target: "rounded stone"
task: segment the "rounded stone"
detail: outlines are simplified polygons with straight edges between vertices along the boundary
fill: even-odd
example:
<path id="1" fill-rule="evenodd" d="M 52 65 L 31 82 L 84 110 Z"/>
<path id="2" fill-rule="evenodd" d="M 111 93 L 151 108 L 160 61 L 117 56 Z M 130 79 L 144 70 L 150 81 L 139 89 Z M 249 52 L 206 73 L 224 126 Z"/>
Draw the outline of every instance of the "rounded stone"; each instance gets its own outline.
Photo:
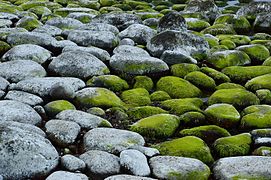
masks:
<path id="1" fill-rule="evenodd" d="M 68 170 L 69 171 L 78 171 L 78 170 L 80 171 L 85 169 L 86 165 L 84 161 L 72 155 L 68 154 L 61 157 L 61 163 L 62 167 Z"/>
<path id="2" fill-rule="evenodd" d="M 55 171 L 55 172 L 51 174 L 51 175 L 46 178 L 46 180 L 57 180 L 61 179 L 70 180 L 86 180 L 90 179 L 84 174 L 80 173 L 74 173 L 66 171 Z"/>

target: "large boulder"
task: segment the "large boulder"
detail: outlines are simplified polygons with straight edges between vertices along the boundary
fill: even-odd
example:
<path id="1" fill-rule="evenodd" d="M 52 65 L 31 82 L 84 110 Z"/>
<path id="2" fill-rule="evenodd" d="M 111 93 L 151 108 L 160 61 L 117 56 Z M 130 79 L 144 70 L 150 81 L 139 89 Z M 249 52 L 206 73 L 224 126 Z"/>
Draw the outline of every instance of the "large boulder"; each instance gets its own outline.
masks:
<path id="1" fill-rule="evenodd" d="M 0 151 L 1 156 L 0 157 L 1 162 L 0 165 L 0 173 L 4 179 L 9 179 L 36 178 L 43 177 L 47 175 L 58 165 L 58 161 L 59 157 L 58 153 L 54 147 L 49 140 L 44 137 L 43 131 L 36 127 L 32 125 L 28 125 L 14 122 L 0 122 L 0 132 L 1 136 Z"/>
<path id="2" fill-rule="evenodd" d="M 175 31 L 187 30 L 187 27 L 185 19 L 182 17 L 180 13 L 176 12 L 173 11 L 173 12 L 168 13 L 161 18 L 160 19 L 158 23 L 158 27 L 157 28 L 159 33 L 166 30 L 177 30 Z"/>

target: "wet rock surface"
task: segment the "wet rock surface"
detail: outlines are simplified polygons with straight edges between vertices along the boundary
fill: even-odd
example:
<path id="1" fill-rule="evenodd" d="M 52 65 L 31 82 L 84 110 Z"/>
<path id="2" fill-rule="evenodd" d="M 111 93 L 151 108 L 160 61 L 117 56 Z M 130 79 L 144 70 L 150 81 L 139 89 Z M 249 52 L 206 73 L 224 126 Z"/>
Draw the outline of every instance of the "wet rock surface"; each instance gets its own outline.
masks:
<path id="1" fill-rule="evenodd" d="M 77 1 L 65 0 L 13 0 L 0 2 L 0 179 L 77 180 L 95 179 L 118 180 L 185 179 L 215 179 L 270 179 L 271 133 L 271 53 L 271 3 L 267 0 L 136 0 L 81 0 Z"/>

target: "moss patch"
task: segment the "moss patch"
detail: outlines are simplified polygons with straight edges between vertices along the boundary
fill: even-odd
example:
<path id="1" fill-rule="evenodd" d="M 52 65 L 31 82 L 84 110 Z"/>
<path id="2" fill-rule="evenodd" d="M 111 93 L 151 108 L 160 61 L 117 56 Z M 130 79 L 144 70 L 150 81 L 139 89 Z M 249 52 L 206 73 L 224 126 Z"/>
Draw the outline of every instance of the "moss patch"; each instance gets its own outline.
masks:
<path id="1" fill-rule="evenodd" d="M 200 69 L 197 65 L 193 64 L 184 63 L 180 64 L 176 64 L 171 66 L 170 71 L 171 69 L 171 74 L 174 76 L 183 78 L 189 73 L 195 71 L 199 71 Z"/>
<path id="2" fill-rule="evenodd" d="M 216 87 L 217 90 L 222 89 L 237 89 L 235 88 L 240 89 L 244 89 L 246 88 L 241 85 L 233 83 L 223 83 Z"/>
<path id="3" fill-rule="evenodd" d="M 150 77 L 144 76 L 137 76 L 133 79 L 134 81 L 133 89 L 134 88 L 144 88 L 149 91 L 152 89 L 154 84 L 153 83 L 152 79 Z"/>
<path id="4" fill-rule="evenodd" d="M 122 92 L 121 96 L 120 96 L 123 101 L 130 106 L 142 106 L 149 105 L 151 102 L 148 91 L 146 89 L 142 88 L 137 88 L 135 89 L 127 90 Z"/>
<path id="5" fill-rule="evenodd" d="M 217 84 L 226 83 L 224 82 L 229 82 L 231 81 L 229 77 L 226 75 L 214 69 L 207 67 L 203 67 L 199 70 L 204 73 L 210 77 L 214 80 L 215 80 L 215 83 Z"/>
<path id="6" fill-rule="evenodd" d="M 172 98 L 168 95 L 169 94 L 164 91 L 156 91 L 154 92 L 150 95 L 151 101 L 162 101 L 171 99 Z"/>
<path id="7" fill-rule="evenodd" d="M 190 82 L 199 88 L 202 89 L 211 91 L 215 89 L 216 85 L 215 81 L 210 77 L 203 73 L 199 71 L 196 71 L 192 72 L 186 75 L 184 79 Z"/>
<path id="8" fill-rule="evenodd" d="M 270 80 L 271 82 L 271 74 L 264 74 L 266 75 L 259 76 L 252 79 L 248 81 L 245 85 L 246 88 L 252 91 L 255 91 L 261 89 L 266 89 L 271 90 L 271 85 Z"/>
<path id="9" fill-rule="evenodd" d="M 45 105 L 44 108 L 47 114 L 48 115 L 52 117 L 61 112 L 61 111 L 68 110 L 74 110 L 76 109 L 74 105 L 68 101 L 64 100 L 55 100 L 57 101 L 53 101 Z"/>
<path id="10" fill-rule="evenodd" d="M 129 117 L 130 118 L 134 120 L 138 120 L 144 118 L 157 114 L 165 113 L 169 113 L 168 112 L 158 107 L 150 106 L 141 106 L 143 107 L 138 107 L 132 108 L 127 111 L 127 113 Z"/>

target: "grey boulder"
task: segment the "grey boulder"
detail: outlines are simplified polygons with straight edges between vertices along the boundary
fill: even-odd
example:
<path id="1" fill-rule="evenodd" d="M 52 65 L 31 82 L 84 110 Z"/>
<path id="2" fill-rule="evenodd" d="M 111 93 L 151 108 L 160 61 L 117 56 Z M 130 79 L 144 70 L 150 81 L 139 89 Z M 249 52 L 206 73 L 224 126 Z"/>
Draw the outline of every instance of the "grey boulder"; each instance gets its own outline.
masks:
<path id="1" fill-rule="evenodd" d="M 68 154 L 61 157 L 61 163 L 62 167 L 68 170 L 69 171 L 79 171 L 84 170 L 86 166 L 85 162 L 77 157 L 76 157 L 72 155 Z"/>
<path id="2" fill-rule="evenodd" d="M 35 106 L 38 105 L 43 104 L 43 99 L 36 95 L 29 93 L 21 91 L 8 91 L 8 93 L 6 95 L 4 99 L 8 100 L 12 100 L 21 102 L 27 104 L 31 106 Z"/>
<path id="3" fill-rule="evenodd" d="M 69 180 L 88 180 L 88 178 L 85 174 L 79 173 L 74 173 L 66 171 L 56 171 L 46 178 L 46 180 L 58 180 L 62 179 Z"/>

